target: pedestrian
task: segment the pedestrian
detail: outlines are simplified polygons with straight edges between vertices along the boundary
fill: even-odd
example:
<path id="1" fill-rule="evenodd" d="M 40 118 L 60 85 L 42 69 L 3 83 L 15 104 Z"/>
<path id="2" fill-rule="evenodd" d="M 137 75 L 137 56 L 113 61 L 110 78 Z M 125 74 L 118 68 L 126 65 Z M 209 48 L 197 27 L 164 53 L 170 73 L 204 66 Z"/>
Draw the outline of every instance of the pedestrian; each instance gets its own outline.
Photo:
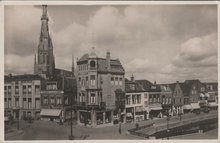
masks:
<path id="1" fill-rule="evenodd" d="M 121 123 L 119 123 L 119 134 L 121 134 Z"/>
<path id="2" fill-rule="evenodd" d="M 139 127 L 139 124 L 138 123 L 134 124 L 136 125 L 136 129 L 140 128 Z"/>

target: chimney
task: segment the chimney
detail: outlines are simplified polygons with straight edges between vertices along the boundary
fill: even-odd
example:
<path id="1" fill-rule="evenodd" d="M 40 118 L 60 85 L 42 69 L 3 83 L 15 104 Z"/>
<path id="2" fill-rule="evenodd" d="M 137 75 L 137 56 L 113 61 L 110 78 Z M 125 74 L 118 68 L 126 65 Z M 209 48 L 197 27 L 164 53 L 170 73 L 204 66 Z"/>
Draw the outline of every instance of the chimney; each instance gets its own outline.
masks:
<path id="1" fill-rule="evenodd" d="M 107 65 L 107 69 L 109 72 L 111 68 L 110 64 L 111 56 L 110 58 L 110 53 L 111 52 L 107 51 L 106 58 Z"/>
<path id="2" fill-rule="evenodd" d="M 131 80 L 133 83 L 134 81 L 134 75 L 132 73 Z"/>

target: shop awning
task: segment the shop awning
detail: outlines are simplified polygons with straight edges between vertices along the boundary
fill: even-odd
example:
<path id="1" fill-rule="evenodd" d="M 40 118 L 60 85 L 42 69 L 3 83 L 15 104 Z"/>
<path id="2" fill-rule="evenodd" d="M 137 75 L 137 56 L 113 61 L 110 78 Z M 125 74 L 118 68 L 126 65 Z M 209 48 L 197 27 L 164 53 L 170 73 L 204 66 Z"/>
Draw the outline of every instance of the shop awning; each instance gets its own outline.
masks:
<path id="1" fill-rule="evenodd" d="M 205 97 L 208 97 L 209 99 L 210 96 L 208 92 L 207 94 L 206 92 Z"/>
<path id="2" fill-rule="evenodd" d="M 151 107 L 150 110 L 162 110 L 162 107 L 158 107 L 160 106 L 156 107 Z"/>
<path id="3" fill-rule="evenodd" d="M 61 110 L 59 109 L 42 109 L 40 113 L 40 116 L 60 116 Z"/>
<path id="4" fill-rule="evenodd" d="M 154 105 L 150 105 L 150 110 L 162 110 L 163 109 L 161 105 L 162 104 L 152 104 Z"/>
<path id="5" fill-rule="evenodd" d="M 128 112 L 129 113 L 126 113 L 127 118 L 128 117 L 132 117 L 133 116 L 132 113 Z"/>
<path id="6" fill-rule="evenodd" d="M 200 93 L 200 97 L 204 98 L 206 96 L 202 93 Z"/>
<path id="7" fill-rule="evenodd" d="M 142 107 L 136 107 L 135 111 L 136 109 L 136 112 L 144 112 L 146 110 Z"/>
<path id="8" fill-rule="evenodd" d="M 198 103 L 191 103 L 192 109 L 199 109 L 200 107 Z"/>
<path id="9" fill-rule="evenodd" d="M 192 108 L 192 106 L 190 105 L 185 105 L 184 104 L 183 109 L 187 110 L 191 110 Z"/>
<path id="10" fill-rule="evenodd" d="M 208 106 L 211 107 L 218 107 L 218 104 L 214 102 L 210 102 Z"/>

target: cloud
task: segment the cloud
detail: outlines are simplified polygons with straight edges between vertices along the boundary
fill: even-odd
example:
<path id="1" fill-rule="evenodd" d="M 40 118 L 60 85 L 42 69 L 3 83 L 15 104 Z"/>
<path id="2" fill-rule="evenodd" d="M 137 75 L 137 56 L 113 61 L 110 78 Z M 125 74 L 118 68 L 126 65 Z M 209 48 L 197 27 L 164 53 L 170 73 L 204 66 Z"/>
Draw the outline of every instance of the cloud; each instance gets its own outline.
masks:
<path id="1" fill-rule="evenodd" d="M 48 6 L 49 19 L 49 29 L 53 42 L 55 59 L 57 68 L 70 69 L 71 63 L 71 57 L 73 54 L 75 58 L 79 58 L 86 53 L 90 53 L 92 46 L 95 46 L 95 51 L 99 57 L 105 57 L 108 49 L 111 53 L 111 57 L 115 59 L 119 58 L 124 67 L 127 74 L 134 73 L 137 78 L 161 81 L 170 81 L 174 78 L 170 73 L 177 77 L 186 78 L 188 74 L 195 72 L 195 67 L 204 72 L 208 68 L 214 71 L 217 64 L 217 37 L 215 33 L 217 32 L 217 6 L 213 5 L 135 5 L 127 5 L 121 6 L 113 5 L 111 6 Z M 25 6 L 6 6 L 5 18 L 5 46 L 7 67 L 6 72 L 20 71 L 22 74 L 22 70 L 17 70 L 17 66 L 11 62 L 7 62 L 8 58 L 15 59 L 12 55 L 16 56 L 17 60 L 21 60 L 21 64 L 19 68 L 22 69 L 22 66 L 30 71 L 33 66 L 33 58 L 30 57 L 28 61 L 24 61 L 26 65 L 23 65 L 23 58 L 18 57 L 28 57 L 36 52 L 38 44 L 41 22 L 40 23 L 41 7 Z M 208 75 L 200 74 L 201 78 L 209 77 Z M 26 67 L 28 64 L 29 68 Z"/>
<path id="2" fill-rule="evenodd" d="M 125 67 L 127 73 L 134 73 L 132 72 L 137 73 L 145 73 L 146 71 L 151 72 L 155 69 L 154 65 L 150 61 L 146 59 L 141 59 L 138 58 L 134 59 L 126 64 Z"/>
<path id="3" fill-rule="evenodd" d="M 26 56 L 30 54 L 33 54 L 33 51 L 37 51 L 38 42 L 40 30 L 40 22 L 41 10 L 32 6 L 6 6 L 5 9 L 5 50 L 6 54 L 10 53 L 11 54 L 16 54 L 22 56 Z"/>
<path id="4" fill-rule="evenodd" d="M 180 50 L 179 54 L 175 57 L 171 63 L 163 67 L 160 73 L 160 77 L 166 77 L 174 80 L 183 80 L 181 81 L 188 79 L 199 79 L 205 81 L 217 81 L 218 75 L 218 63 L 217 55 L 218 57 L 217 50 L 217 34 L 211 34 L 201 37 L 195 37 L 188 40 L 182 44 Z"/>
<path id="5" fill-rule="evenodd" d="M 5 55 L 5 71 L 7 71 L 6 74 L 11 73 L 15 74 L 28 73 L 33 73 L 34 63 L 34 55 L 23 56 L 23 57 L 13 54 L 9 54 Z M 32 63 L 30 66 L 30 62 Z M 21 63 L 23 64 L 18 64 Z"/>
<path id="6" fill-rule="evenodd" d="M 211 34 L 201 37 L 195 37 L 188 40 L 181 45 L 180 53 L 177 55 L 173 61 L 173 64 L 177 66 L 181 66 L 198 67 L 204 66 L 205 67 L 213 66 L 217 66 L 217 43 L 217 34 Z"/>

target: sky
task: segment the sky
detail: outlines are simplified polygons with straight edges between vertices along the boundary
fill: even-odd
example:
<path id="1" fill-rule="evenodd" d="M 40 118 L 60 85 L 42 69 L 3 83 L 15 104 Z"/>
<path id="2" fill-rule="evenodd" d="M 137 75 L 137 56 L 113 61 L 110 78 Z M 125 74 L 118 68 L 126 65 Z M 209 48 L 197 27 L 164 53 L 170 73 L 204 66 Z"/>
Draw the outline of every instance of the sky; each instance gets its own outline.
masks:
<path id="1" fill-rule="evenodd" d="M 61 5 L 48 5 L 49 25 L 49 30 L 53 43 L 56 67 L 71 70 L 72 56 L 76 59 L 92 51 L 92 47 L 95 47 L 95 51 L 98 57 L 106 57 L 106 52 L 110 51 L 112 59 L 120 59 L 126 73 L 125 75 L 128 79 L 133 74 L 136 79 L 145 79 L 152 82 L 163 83 L 170 83 L 178 81 L 183 81 L 187 79 L 199 79 L 202 81 L 217 81 L 218 77 L 217 64 L 217 5 Z M 34 59 L 34 55 L 37 51 L 39 41 L 41 21 L 42 6 L 18 6 L 5 6 L 5 74 L 11 73 L 16 74 L 33 73 Z"/>

